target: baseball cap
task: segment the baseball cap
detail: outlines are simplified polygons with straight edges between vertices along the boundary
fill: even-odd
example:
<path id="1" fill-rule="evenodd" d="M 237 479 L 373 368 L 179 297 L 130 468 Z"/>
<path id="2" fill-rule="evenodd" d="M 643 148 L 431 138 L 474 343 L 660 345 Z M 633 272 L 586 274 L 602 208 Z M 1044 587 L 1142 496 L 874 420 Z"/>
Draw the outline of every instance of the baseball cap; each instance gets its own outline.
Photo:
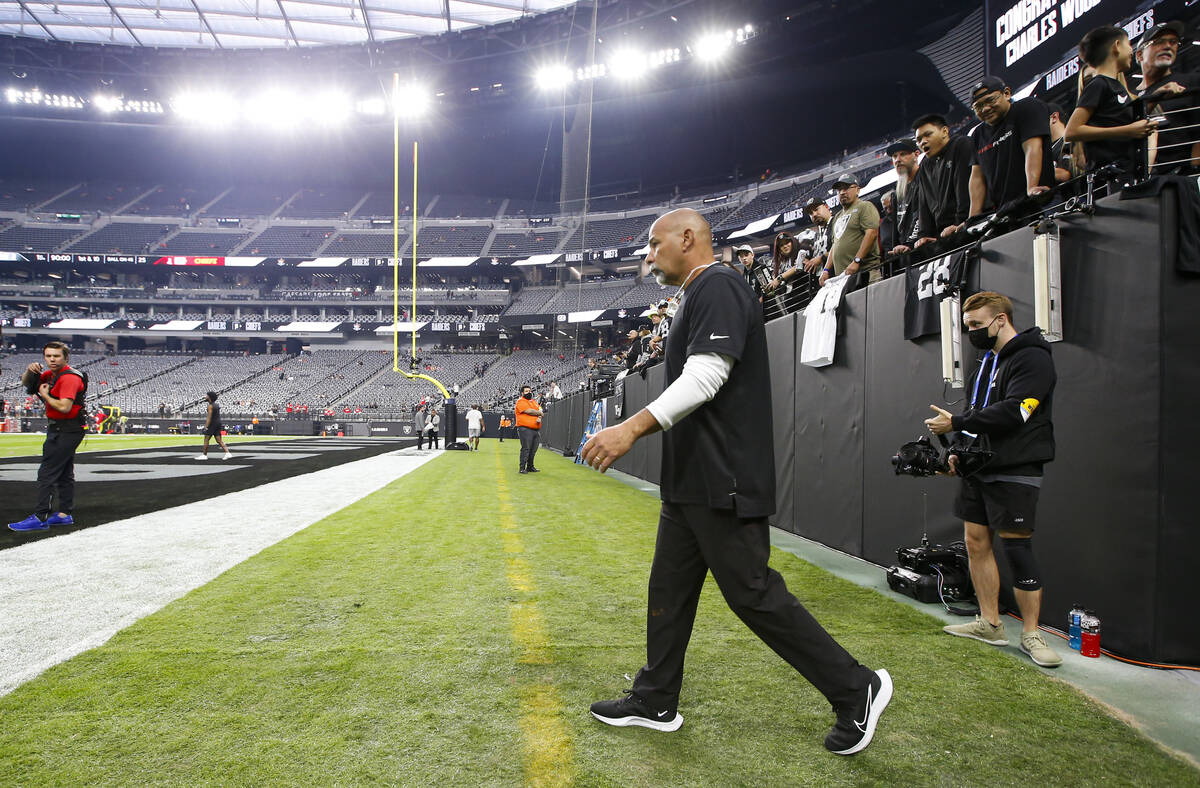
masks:
<path id="1" fill-rule="evenodd" d="M 824 200 L 816 196 L 809 199 L 804 205 L 803 208 L 806 213 L 810 212 L 814 209 L 826 204 Z"/>
<path id="2" fill-rule="evenodd" d="M 910 138 L 896 140 L 885 149 L 885 154 L 889 156 L 899 152 L 916 152 L 919 150 L 914 140 Z"/>
<path id="3" fill-rule="evenodd" d="M 748 244 L 743 244 L 736 247 L 735 246 L 734 253 L 748 252 L 753 253 L 753 248 Z"/>
<path id="4" fill-rule="evenodd" d="M 1135 49 L 1141 49 L 1165 33 L 1169 32 L 1173 33 L 1182 40 L 1186 31 L 1186 26 L 1181 21 L 1171 21 L 1158 24 L 1147 30 L 1137 41 Z"/>
<path id="5" fill-rule="evenodd" d="M 832 185 L 836 188 L 843 185 L 858 185 L 859 183 L 857 178 L 853 173 L 847 172 L 839 175 Z"/>
<path id="6" fill-rule="evenodd" d="M 973 85 L 971 89 L 971 97 L 973 101 L 986 94 L 996 91 L 1002 91 L 1006 89 L 1007 85 L 1001 78 L 994 76 L 986 76 L 978 82 Z"/>

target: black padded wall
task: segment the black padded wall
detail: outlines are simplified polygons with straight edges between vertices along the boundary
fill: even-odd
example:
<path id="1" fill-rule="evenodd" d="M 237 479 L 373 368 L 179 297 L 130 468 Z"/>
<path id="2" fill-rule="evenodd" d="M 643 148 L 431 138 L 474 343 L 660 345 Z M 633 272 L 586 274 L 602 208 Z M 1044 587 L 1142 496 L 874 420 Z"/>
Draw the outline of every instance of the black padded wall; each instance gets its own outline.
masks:
<path id="1" fill-rule="evenodd" d="M 641 477 L 655 484 L 659 484 L 661 476 L 662 441 L 663 437 L 661 433 L 655 433 L 638 442 L 645 445 L 645 475 Z M 665 387 L 665 367 L 660 364 L 648 370 L 647 375 L 647 403 L 653 400 Z M 630 410 L 630 415 L 635 412 Z"/>
<path id="2" fill-rule="evenodd" d="M 1200 652 L 1195 627 L 1189 626 L 1198 589 L 1195 558 L 1200 555 L 1200 530 L 1197 526 L 1196 466 L 1200 442 L 1200 419 L 1195 410 L 1200 381 L 1200 276 L 1178 274 L 1173 264 L 1176 257 L 1175 228 L 1178 219 L 1173 202 L 1168 199 L 1163 221 L 1164 258 L 1167 262 L 1161 281 L 1162 323 L 1159 439 L 1161 446 L 1159 469 L 1160 490 L 1157 603 L 1155 621 L 1155 653 L 1163 661 L 1195 664 Z"/>
<path id="3" fill-rule="evenodd" d="M 567 434 L 574 419 L 572 412 L 573 402 L 582 395 L 574 394 L 551 405 L 546 411 L 541 432 L 542 445 L 560 452 L 565 452 L 567 443 Z"/>
<path id="4" fill-rule="evenodd" d="M 573 455 L 577 451 L 591 414 L 592 401 L 588 395 L 585 394 L 572 398 L 569 425 L 564 438 L 565 443 L 562 452 Z"/>
<path id="5" fill-rule="evenodd" d="M 794 521 L 795 391 L 796 335 L 796 315 L 790 315 L 766 324 L 766 337 L 770 361 L 772 417 L 775 434 L 774 446 L 777 496 L 777 510 L 771 524 L 791 531 Z"/>
<path id="6" fill-rule="evenodd" d="M 913 342 L 903 338 L 905 277 L 898 276 L 867 288 L 869 318 L 865 372 L 865 437 L 862 493 L 865 524 L 862 556 L 880 565 L 894 564 L 896 547 L 917 545 L 926 526 L 932 542 L 944 544 L 962 538 L 962 523 L 950 514 L 958 482 L 947 477 L 918 478 L 896 475 L 890 460 L 901 444 L 929 434 L 922 422 L 933 414 L 928 405 L 934 404 L 956 413 L 962 406 L 945 400 L 943 393 L 939 335 L 932 335 Z M 950 401 L 962 397 L 962 389 L 945 389 Z"/>
<path id="7" fill-rule="evenodd" d="M 799 363 L 803 339 L 803 317 L 797 315 L 795 393 L 794 522 L 789 530 L 854 555 L 862 555 L 863 538 L 864 406 L 865 387 L 867 290 L 860 290 L 845 296 L 841 309 L 833 364 L 815 369 Z"/>

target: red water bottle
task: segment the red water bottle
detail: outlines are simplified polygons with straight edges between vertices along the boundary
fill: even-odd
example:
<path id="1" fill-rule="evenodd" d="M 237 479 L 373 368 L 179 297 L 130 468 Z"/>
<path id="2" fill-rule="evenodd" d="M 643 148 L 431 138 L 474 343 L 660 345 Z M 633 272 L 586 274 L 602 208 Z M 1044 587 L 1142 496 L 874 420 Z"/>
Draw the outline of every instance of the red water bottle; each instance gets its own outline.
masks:
<path id="1" fill-rule="evenodd" d="M 1081 640 L 1080 655 L 1087 657 L 1100 657 L 1100 620 L 1093 611 L 1087 610 L 1081 618 Z"/>

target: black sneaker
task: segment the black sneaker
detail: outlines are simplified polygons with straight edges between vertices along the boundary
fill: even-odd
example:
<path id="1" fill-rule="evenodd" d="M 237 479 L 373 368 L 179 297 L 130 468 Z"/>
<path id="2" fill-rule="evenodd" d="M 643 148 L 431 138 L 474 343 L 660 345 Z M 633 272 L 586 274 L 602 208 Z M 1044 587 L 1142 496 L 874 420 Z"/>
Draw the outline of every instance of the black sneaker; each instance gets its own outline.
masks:
<path id="1" fill-rule="evenodd" d="M 861 751 L 869 745 L 873 737 L 879 717 L 890 702 L 893 692 L 893 683 L 887 670 L 881 669 L 876 671 L 862 698 L 856 703 L 836 709 L 837 721 L 825 739 L 825 747 L 837 755 L 852 755 Z"/>
<path id="2" fill-rule="evenodd" d="M 613 726 L 640 726 L 666 732 L 675 731 L 682 725 L 683 719 L 675 709 L 655 710 L 632 690 L 625 690 L 625 697 L 614 700 L 600 701 L 592 704 L 590 708 L 592 715 L 600 721 Z"/>
<path id="3" fill-rule="evenodd" d="M 540 472 L 540 469 L 538 469 L 530 467 L 530 468 L 526 469 L 531 473 L 535 473 Z"/>

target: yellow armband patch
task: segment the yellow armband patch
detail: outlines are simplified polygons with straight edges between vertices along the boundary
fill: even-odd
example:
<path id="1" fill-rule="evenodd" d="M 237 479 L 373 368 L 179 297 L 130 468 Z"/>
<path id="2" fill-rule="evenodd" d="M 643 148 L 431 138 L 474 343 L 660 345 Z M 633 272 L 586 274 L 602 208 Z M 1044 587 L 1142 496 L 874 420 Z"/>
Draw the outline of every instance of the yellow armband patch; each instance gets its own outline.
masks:
<path id="1" fill-rule="evenodd" d="M 1020 408 L 1023 419 L 1026 423 L 1040 404 L 1039 400 L 1032 398 L 1027 398 L 1021 402 Z"/>

